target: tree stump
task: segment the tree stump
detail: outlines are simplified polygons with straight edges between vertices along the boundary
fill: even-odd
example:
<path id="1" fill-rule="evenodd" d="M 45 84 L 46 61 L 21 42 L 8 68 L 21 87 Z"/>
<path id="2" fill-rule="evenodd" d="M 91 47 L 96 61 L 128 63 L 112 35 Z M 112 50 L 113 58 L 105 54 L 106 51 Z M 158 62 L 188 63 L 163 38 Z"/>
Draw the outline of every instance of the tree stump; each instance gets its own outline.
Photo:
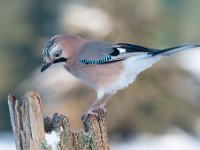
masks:
<path id="1" fill-rule="evenodd" d="M 83 128 L 76 132 L 72 132 L 70 129 L 70 124 L 68 118 L 63 115 L 58 115 L 56 112 L 53 116 L 53 118 L 47 117 L 43 118 L 43 111 L 42 102 L 38 93 L 33 91 L 26 93 L 22 100 L 18 100 L 15 96 L 11 95 L 8 96 L 8 101 L 10 113 L 11 123 L 15 140 L 17 150 L 110 150 L 108 140 L 107 129 L 105 123 L 105 113 L 101 109 L 97 110 L 98 116 L 89 115 L 85 122 L 83 122 Z"/>

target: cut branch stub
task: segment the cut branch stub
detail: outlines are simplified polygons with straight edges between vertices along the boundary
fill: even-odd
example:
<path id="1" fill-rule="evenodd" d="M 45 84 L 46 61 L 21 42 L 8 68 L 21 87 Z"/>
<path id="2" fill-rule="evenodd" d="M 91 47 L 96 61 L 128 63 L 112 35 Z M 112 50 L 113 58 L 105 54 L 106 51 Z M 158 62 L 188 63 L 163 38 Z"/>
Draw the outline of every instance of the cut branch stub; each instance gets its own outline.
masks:
<path id="1" fill-rule="evenodd" d="M 20 103 L 12 94 L 8 98 L 8 102 L 10 111 L 11 121 L 13 131 L 16 144 L 17 150 L 74 150 L 109 150 L 109 146 L 106 126 L 105 123 L 105 113 L 100 109 L 96 110 L 98 114 L 98 116 L 89 115 L 85 122 L 82 123 L 84 127 L 77 132 L 72 132 L 70 128 L 70 124 L 68 118 L 62 115 L 54 114 L 53 118 L 47 117 L 43 119 L 42 107 L 42 103 L 39 94 L 35 92 L 31 91 L 30 93 L 28 91 Z"/>
<path id="2" fill-rule="evenodd" d="M 20 150 L 38 150 L 43 149 L 43 145 L 42 141 L 43 141 L 45 136 L 42 112 L 42 107 L 41 100 L 38 93 L 34 92 L 27 92 L 22 101 L 20 103 L 13 95 L 9 95 L 8 99 L 9 109 L 10 110 L 11 122 L 14 134 L 17 149 Z"/>

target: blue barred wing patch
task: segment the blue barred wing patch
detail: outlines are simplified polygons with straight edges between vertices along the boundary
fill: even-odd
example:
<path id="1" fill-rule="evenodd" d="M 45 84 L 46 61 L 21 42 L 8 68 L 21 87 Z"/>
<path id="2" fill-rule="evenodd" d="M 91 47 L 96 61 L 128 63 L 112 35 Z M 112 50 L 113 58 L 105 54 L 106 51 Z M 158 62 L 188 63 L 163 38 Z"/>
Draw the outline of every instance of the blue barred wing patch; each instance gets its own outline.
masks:
<path id="1" fill-rule="evenodd" d="M 109 62 L 110 59 L 111 61 L 111 55 L 107 55 L 104 57 L 96 60 L 84 59 L 80 59 L 80 62 L 83 64 L 89 65 L 96 64 L 103 64 Z"/>

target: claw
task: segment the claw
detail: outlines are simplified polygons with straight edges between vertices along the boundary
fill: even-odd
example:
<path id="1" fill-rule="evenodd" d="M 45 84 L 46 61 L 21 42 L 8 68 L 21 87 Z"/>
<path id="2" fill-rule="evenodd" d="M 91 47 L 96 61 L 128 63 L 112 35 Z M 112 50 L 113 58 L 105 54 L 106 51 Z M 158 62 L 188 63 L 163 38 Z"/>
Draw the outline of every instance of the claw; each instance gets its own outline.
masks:
<path id="1" fill-rule="evenodd" d="M 83 115 L 82 115 L 81 119 L 83 122 L 87 122 L 86 121 L 89 115 L 97 116 L 98 118 L 99 115 L 98 110 L 101 109 L 102 109 L 105 114 L 107 112 L 107 108 L 106 110 L 105 105 L 100 105 L 100 106 L 93 109 L 91 109 L 87 110 L 85 114 Z"/>
<path id="2" fill-rule="evenodd" d="M 106 110 L 105 105 L 101 104 L 103 105 L 101 105 L 98 107 L 104 111 L 105 114 L 107 112 L 107 108 Z"/>
<path id="3" fill-rule="evenodd" d="M 82 114 L 81 120 L 84 122 L 86 122 L 87 119 L 89 115 L 98 116 L 98 113 L 94 111 L 97 109 L 90 109 L 87 111 L 86 112 L 83 116 Z"/>

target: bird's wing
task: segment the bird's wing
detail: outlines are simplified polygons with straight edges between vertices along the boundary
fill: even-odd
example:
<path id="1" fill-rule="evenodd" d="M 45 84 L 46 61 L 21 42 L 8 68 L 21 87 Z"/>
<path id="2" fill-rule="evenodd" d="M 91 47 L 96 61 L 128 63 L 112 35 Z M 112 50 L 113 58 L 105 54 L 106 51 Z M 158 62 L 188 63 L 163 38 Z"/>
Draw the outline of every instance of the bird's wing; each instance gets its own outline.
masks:
<path id="1" fill-rule="evenodd" d="M 79 59 L 82 64 L 90 65 L 99 64 L 105 64 L 114 62 L 124 60 L 130 57 L 142 55 L 140 54 L 147 54 L 154 51 L 153 49 L 148 48 L 137 45 L 130 44 L 124 43 L 120 43 L 116 44 L 105 42 L 89 42 L 91 43 L 87 43 L 83 48 L 80 54 L 80 55 Z"/>
<path id="2" fill-rule="evenodd" d="M 119 60 L 124 59 L 135 56 L 143 56 L 143 54 L 149 54 L 149 53 L 157 50 L 149 48 L 148 48 L 141 46 L 132 44 L 124 43 L 119 43 L 113 46 L 112 47 L 113 51 L 114 52 L 109 55 L 113 56 L 113 61 L 115 60 Z"/>

